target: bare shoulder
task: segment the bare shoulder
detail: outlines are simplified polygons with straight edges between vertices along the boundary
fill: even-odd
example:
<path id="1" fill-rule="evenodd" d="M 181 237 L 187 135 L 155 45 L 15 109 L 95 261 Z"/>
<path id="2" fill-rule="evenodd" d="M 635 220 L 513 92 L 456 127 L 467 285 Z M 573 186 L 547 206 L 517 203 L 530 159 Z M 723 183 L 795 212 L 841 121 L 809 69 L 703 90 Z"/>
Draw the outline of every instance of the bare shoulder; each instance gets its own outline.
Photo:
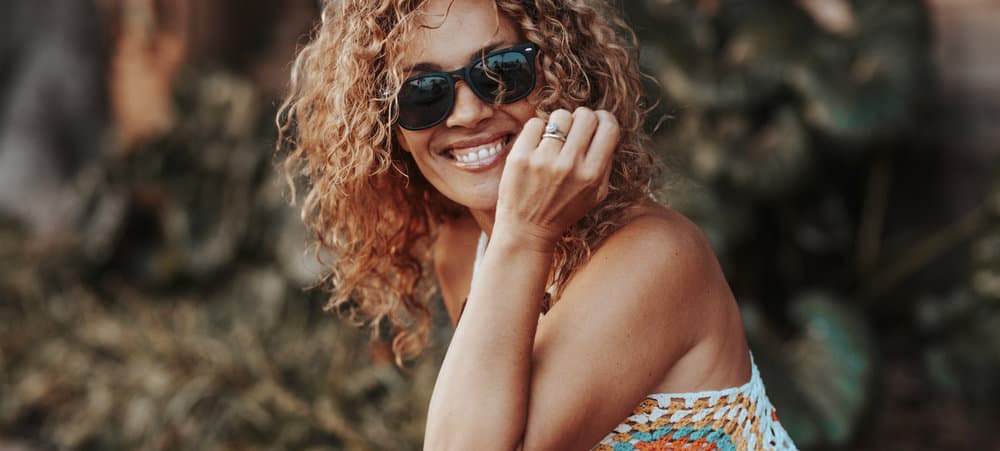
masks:
<path id="1" fill-rule="evenodd" d="M 724 304 L 732 301 L 732 296 L 710 244 L 697 225 L 679 213 L 650 201 L 633 209 L 622 226 L 602 242 L 588 261 L 575 271 L 551 313 L 558 317 L 560 309 L 571 315 L 570 311 L 580 311 L 584 314 L 627 322 L 634 331 L 650 330 L 649 338 L 673 349 L 678 357 L 700 341 L 702 328 L 692 326 L 699 322 L 710 321 L 714 313 Z"/>
<path id="2" fill-rule="evenodd" d="M 576 274 L 574 282 L 587 284 L 594 283 L 617 285 L 616 278 L 607 275 L 626 270 L 633 275 L 626 279 L 632 282 L 635 289 L 654 292 L 659 302 L 673 302 L 693 298 L 704 299 L 704 290 L 715 288 L 728 290 L 724 280 L 712 247 L 701 229 L 689 219 L 677 212 L 655 203 L 648 202 L 634 209 L 628 216 L 624 225 L 612 234 L 597 248 L 592 257 Z M 640 292 L 637 299 L 644 299 Z"/>
<path id="3" fill-rule="evenodd" d="M 610 430 L 631 412 L 642 399 L 650 393 L 680 393 L 737 386 L 747 381 L 746 353 L 738 310 L 708 240 L 696 225 L 681 214 L 650 202 L 634 209 L 621 227 L 596 248 L 589 260 L 573 273 L 558 301 L 540 321 L 534 347 L 533 386 L 531 396 L 532 411 L 546 411 L 531 421 L 537 430 L 556 431 L 558 436 L 578 436 L 579 446 L 599 440 L 599 431 Z M 579 431 L 598 431 L 593 436 Z"/>
<path id="4" fill-rule="evenodd" d="M 441 225 L 433 249 L 433 263 L 438 283 L 446 309 L 454 326 L 464 298 L 468 295 L 476 246 L 481 231 L 471 217 L 463 216 L 446 222 Z"/>
<path id="5" fill-rule="evenodd" d="M 689 264 L 706 260 L 715 262 L 715 257 L 710 244 L 699 227 L 680 213 L 658 204 L 647 202 L 635 208 L 628 216 L 624 225 L 605 240 L 595 254 L 594 257 L 612 258 L 617 256 L 623 258 L 634 257 L 659 258 L 667 261 L 682 258 Z"/>
<path id="6" fill-rule="evenodd" d="M 662 375 L 656 383 L 657 391 L 684 391 L 719 388 L 744 383 L 747 374 L 745 341 L 738 307 L 709 241 L 699 227 L 681 214 L 650 201 L 634 209 L 623 226 L 606 239 L 596 250 L 589 261 L 574 274 L 557 306 L 563 303 L 566 310 L 586 310 L 586 316 L 607 318 L 609 330 L 628 328 L 638 338 L 632 344 L 642 344 L 657 351 L 645 357 L 656 363 L 653 373 Z"/>

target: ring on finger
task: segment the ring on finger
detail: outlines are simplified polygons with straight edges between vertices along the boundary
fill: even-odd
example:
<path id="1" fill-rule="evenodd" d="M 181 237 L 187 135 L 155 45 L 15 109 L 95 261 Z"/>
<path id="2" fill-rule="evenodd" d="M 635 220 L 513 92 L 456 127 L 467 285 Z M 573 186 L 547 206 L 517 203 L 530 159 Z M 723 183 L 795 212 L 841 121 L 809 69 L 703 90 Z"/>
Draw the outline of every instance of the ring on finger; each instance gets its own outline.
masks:
<path id="1" fill-rule="evenodd" d="M 565 134 L 561 131 L 555 123 L 549 122 L 546 126 L 543 133 L 541 137 L 543 138 L 550 138 L 558 140 L 564 143 L 566 142 Z"/>

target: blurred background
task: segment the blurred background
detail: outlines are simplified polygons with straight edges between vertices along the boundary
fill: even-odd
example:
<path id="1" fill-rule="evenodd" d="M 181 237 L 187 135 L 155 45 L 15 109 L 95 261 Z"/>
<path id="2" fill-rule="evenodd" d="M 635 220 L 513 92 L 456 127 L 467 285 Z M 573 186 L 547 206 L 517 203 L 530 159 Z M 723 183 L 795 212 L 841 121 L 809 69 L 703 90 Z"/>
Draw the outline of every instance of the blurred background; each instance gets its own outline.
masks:
<path id="1" fill-rule="evenodd" d="M 316 287 L 321 270 L 307 249 L 309 240 L 276 167 L 274 116 L 296 48 L 305 42 L 320 13 L 318 0 L 2 0 L 0 34 L 0 450 L 225 449 L 419 450 L 429 392 L 451 332 L 439 305 L 433 347 L 419 360 L 396 369 L 386 344 L 321 308 L 327 291 Z M 639 35 L 650 95 L 659 101 L 650 125 L 653 149 L 667 166 L 660 198 L 696 220 L 710 237 L 741 305 L 752 349 L 784 425 L 802 449 L 859 450 L 1000 450 L 1000 51 L 1000 2 L 990 0 L 638 0 L 621 3 Z"/>

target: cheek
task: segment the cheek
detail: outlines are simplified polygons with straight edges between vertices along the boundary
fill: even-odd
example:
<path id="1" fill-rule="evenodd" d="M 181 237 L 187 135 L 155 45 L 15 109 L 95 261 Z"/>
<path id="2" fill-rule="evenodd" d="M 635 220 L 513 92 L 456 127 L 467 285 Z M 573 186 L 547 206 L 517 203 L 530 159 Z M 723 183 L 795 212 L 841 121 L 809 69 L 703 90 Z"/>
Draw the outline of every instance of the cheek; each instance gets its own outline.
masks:
<path id="1" fill-rule="evenodd" d="M 409 175 L 425 178 L 424 174 L 425 170 L 424 166 L 428 164 L 428 159 L 429 155 L 428 144 L 429 137 L 420 132 L 414 132 L 403 130 L 397 130 L 395 133 L 397 148 L 393 153 L 395 158 L 403 162 Z"/>
<path id="2" fill-rule="evenodd" d="M 402 150 L 415 156 L 426 153 L 429 148 L 429 144 L 435 127 L 430 129 L 415 131 L 406 130 L 398 127 L 395 132 L 396 142 Z"/>
<path id="3" fill-rule="evenodd" d="M 508 110 L 508 113 L 515 118 L 522 127 L 530 118 L 537 116 L 536 107 L 537 103 L 526 100 L 510 106 Z"/>
<path id="4" fill-rule="evenodd" d="M 414 137 L 405 131 L 397 129 L 394 135 L 397 149 L 393 151 L 393 158 L 402 163 L 405 173 L 412 177 L 416 176 L 423 179 L 422 172 L 413 152 Z"/>
<path id="5" fill-rule="evenodd" d="M 509 106 L 513 108 L 512 114 L 520 120 L 522 125 L 529 119 L 539 115 L 537 109 L 541 99 L 541 95 L 540 82 L 537 82 L 535 88 L 531 94 L 523 100 Z"/>

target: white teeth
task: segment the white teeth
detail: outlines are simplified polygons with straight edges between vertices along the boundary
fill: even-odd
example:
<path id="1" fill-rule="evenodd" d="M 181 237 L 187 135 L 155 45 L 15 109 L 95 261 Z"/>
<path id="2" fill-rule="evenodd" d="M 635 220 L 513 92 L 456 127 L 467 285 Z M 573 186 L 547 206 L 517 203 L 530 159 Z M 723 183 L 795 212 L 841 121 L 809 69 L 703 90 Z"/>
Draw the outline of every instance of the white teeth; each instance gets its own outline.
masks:
<path id="1" fill-rule="evenodd" d="M 497 154 L 501 151 L 506 140 L 505 137 L 494 144 L 480 147 L 478 149 L 472 150 L 465 154 L 457 154 L 453 153 L 455 159 L 464 163 L 473 163 L 488 158 Z"/>

